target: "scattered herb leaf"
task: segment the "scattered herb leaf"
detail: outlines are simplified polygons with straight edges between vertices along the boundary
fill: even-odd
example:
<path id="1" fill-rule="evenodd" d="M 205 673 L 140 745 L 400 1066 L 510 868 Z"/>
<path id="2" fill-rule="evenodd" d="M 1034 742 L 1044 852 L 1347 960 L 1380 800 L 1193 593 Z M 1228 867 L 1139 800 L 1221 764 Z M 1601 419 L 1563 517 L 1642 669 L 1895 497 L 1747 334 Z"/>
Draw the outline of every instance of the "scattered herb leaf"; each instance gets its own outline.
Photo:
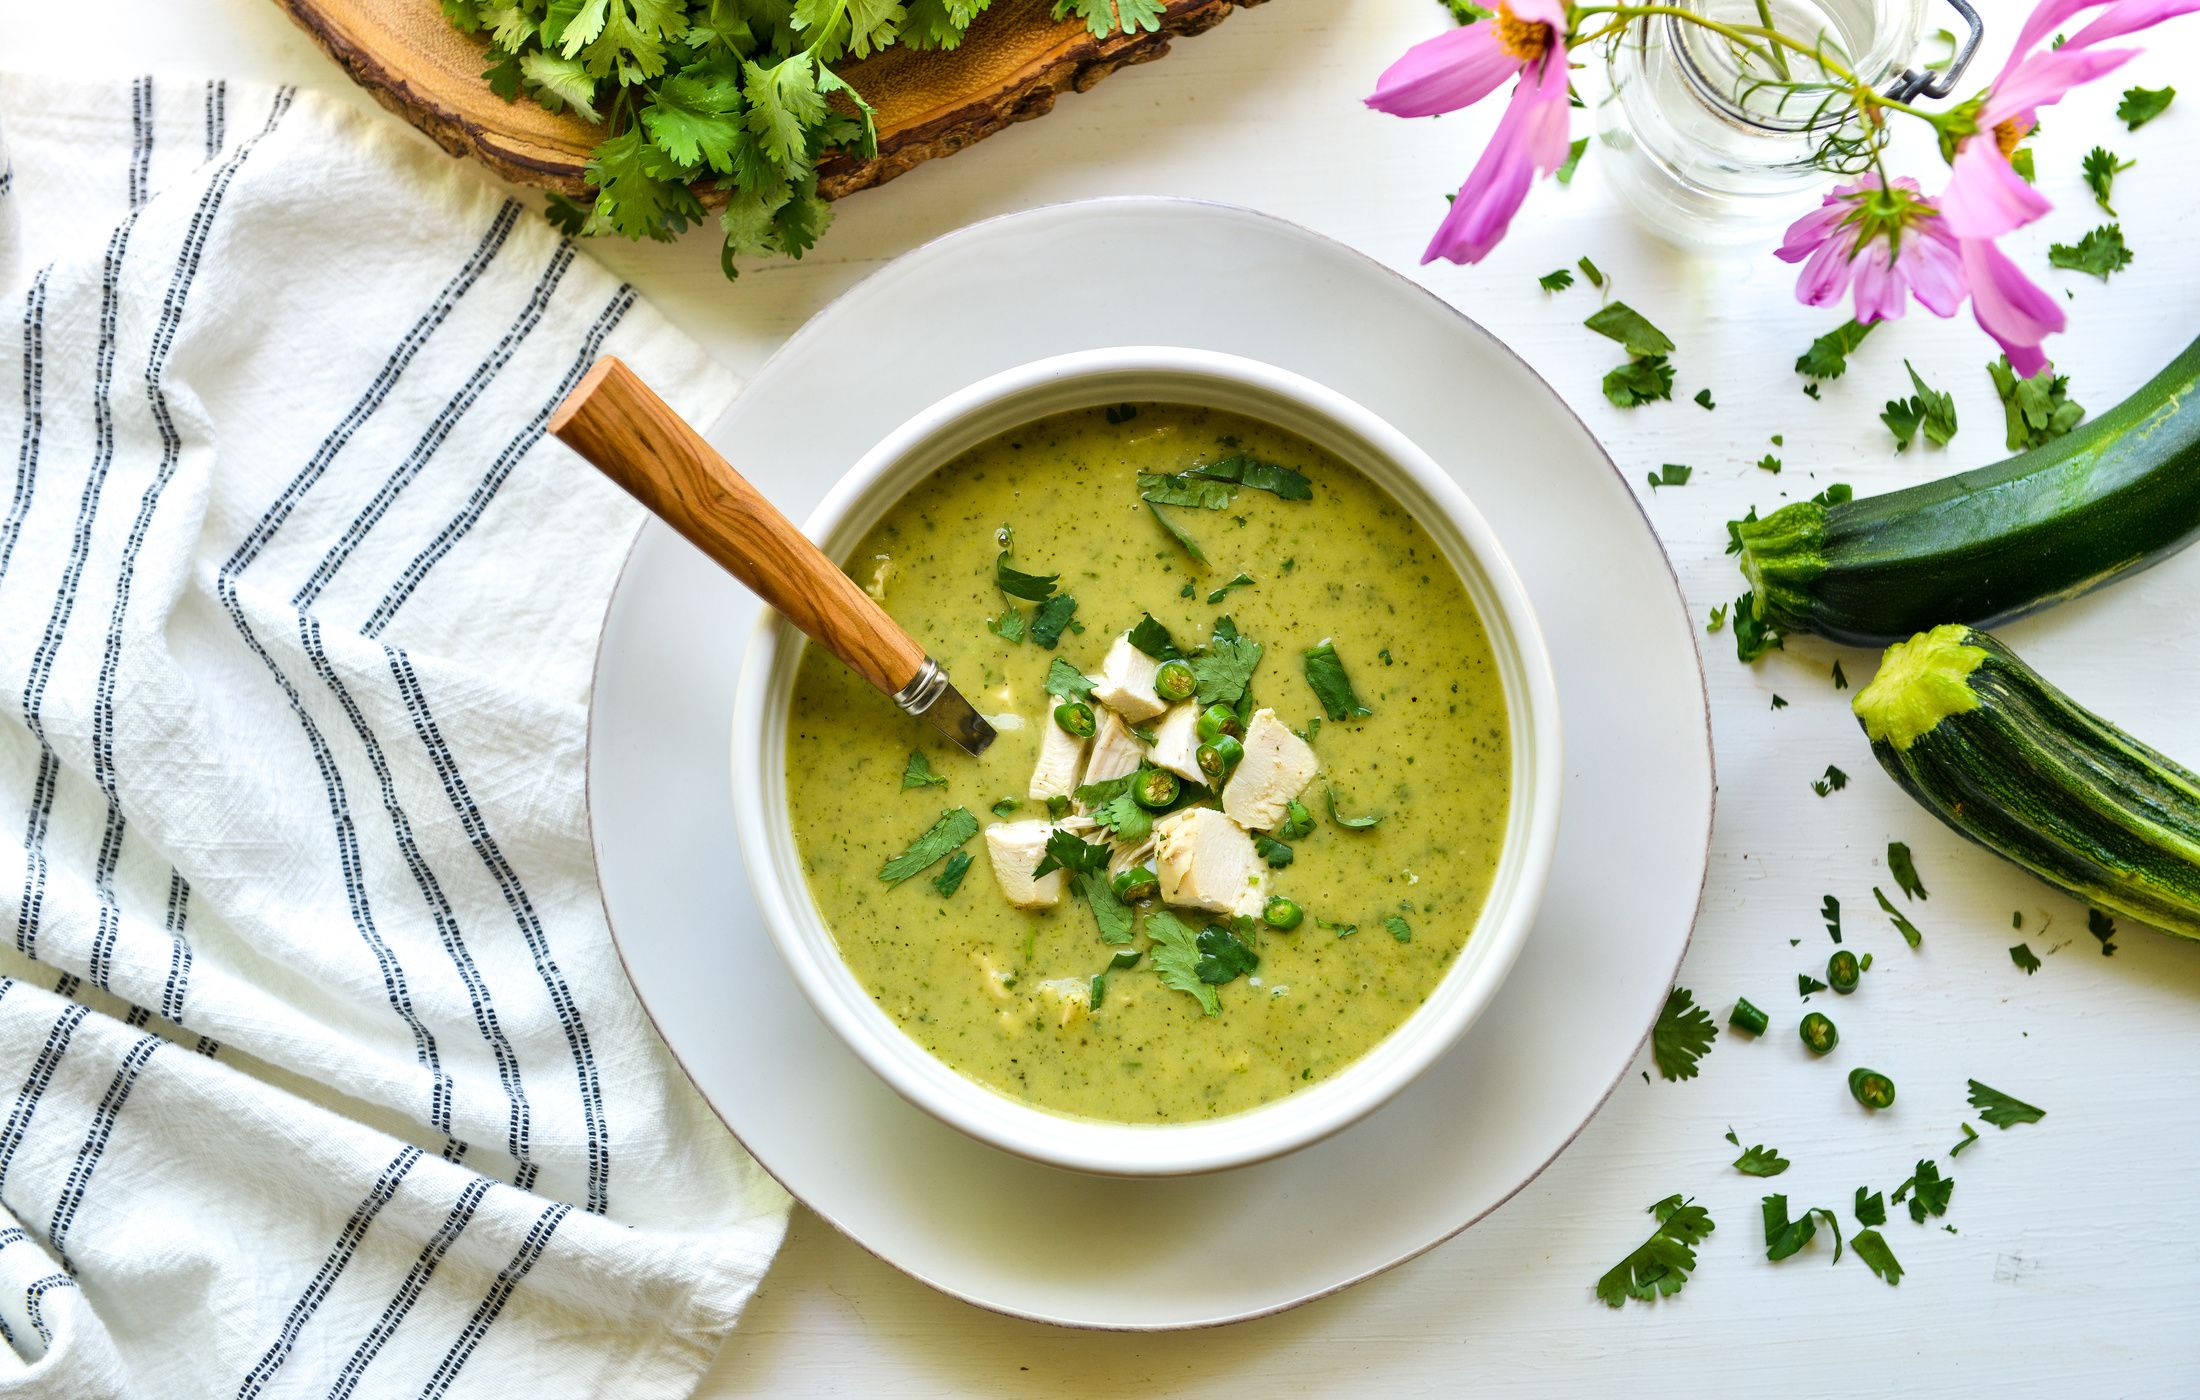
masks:
<path id="1" fill-rule="evenodd" d="M 1143 931 L 1152 942 L 1149 950 L 1156 973 L 1165 986 L 1193 995 L 1208 1016 L 1220 1015 L 1219 999 L 1213 986 L 1201 979 L 1198 970 L 1201 956 L 1194 931 L 1170 912 L 1155 909 L 1145 916 Z"/>
<path id="2" fill-rule="evenodd" d="M 1856 1231 L 1849 1241 L 1854 1251 L 1873 1273 L 1890 1285 L 1897 1285 L 1904 1271 L 1881 1234 L 1875 1228 Z"/>
<path id="3" fill-rule="evenodd" d="M 1407 920 L 1400 916 L 1392 915 L 1384 920 L 1385 927 L 1398 943 L 1408 943 L 1412 942 L 1412 930 Z"/>
<path id="4" fill-rule="evenodd" d="M 2081 166 L 2084 182 L 2093 193 L 2098 206 L 2115 218 L 2116 212 L 2109 202 L 2116 175 L 2134 165 L 2134 161 L 2120 161 L 2115 154 L 2096 144 L 2082 159 Z"/>
<path id="5" fill-rule="evenodd" d="M 1847 774 L 1836 766 L 1829 764 L 1826 769 L 1822 778 L 1811 783 L 1812 790 L 1822 798 L 1830 793 L 1844 789 L 1848 781 Z"/>
<path id="6" fill-rule="evenodd" d="M 922 750 L 912 750 L 907 759 L 901 781 L 901 790 L 905 791 L 934 786 L 946 787 L 948 780 L 931 769 L 928 759 Z"/>
<path id="7" fill-rule="evenodd" d="M 1823 896 L 1821 912 L 1827 931 L 1832 941 L 1837 944 L 1842 943 L 1840 901 L 1830 893 Z"/>
<path id="8" fill-rule="evenodd" d="M 1539 277 L 1538 282 L 1543 290 L 1554 293 L 1568 289 L 1575 283 L 1571 272 L 1562 268 Z"/>
<path id="9" fill-rule="evenodd" d="M 1584 326 L 1619 343 L 1637 359 L 1669 355 L 1676 348 L 1673 341 L 1625 302 L 1615 300 L 1603 306 L 1585 320 Z"/>
<path id="10" fill-rule="evenodd" d="M 1712 391 L 1707 387 L 1696 392 L 1693 401 L 1706 410 L 1715 410 L 1716 406 L 1713 400 Z"/>
<path id="11" fill-rule="evenodd" d="M 2045 1111 L 1992 1088 L 1972 1078 L 1968 1083 L 1968 1101 L 1990 1125 L 2005 1129 L 2015 1124 L 2036 1122 L 2045 1116 Z"/>
<path id="12" fill-rule="evenodd" d="M 1815 380 L 1837 379 L 1848 369 L 1846 357 L 1857 349 L 1879 322 L 1861 323 L 1852 320 L 1817 338 L 1795 364 L 1796 373 Z"/>
<path id="13" fill-rule="evenodd" d="M 1629 408 L 1653 401 L 1670 399 L 1674 376 L 1673 368 L 1664 356 L 1653 356 L 1621 365 L 1608 372 L 1603 381 L 1603 391 L 1608 400 L 1619 407 Z"/>
<path id="14" fill-rule="evenodd" d="M 1216 619 L 1206 650 L 1189 659 L 1196 679 L 1195 699 L 1202 705 L 1222 704 L 1235 705 L 1245 694 L 1263 651 L 1260 644 L 1240 634 L 1228 615 Z"/>
<path id="15" fill-rule="evenodd" d="M 2125 122 L 2128 130 L 2135 130 L 2161 114 L 2170 105 L 2176 94 L 2174 86 L 2151 90 L 2135 86 L 2124 92 L 2115 113 L 2116 117 Z"/>
<path id="16" fill-rule="evenodd" d="M 2116 932 L 2114 920 L 2098 909 L 2088 909 L 2088 931 L 2099 941 L 2103 956 L 2111 956 L 2115 950 L 2112 940 Z"/>
<path id="17" fill-rule="evenodd" d="M 1305 676 L 1323 708 L 1326 717 L 1333 722 L 1372 715 L 1373 711 L 1357 697 L 1332 641 L 1324 639 L 1321 643 L 1303 654 Z"/>
<path id="18" fill-rule="evenodd" d="M 944 811 L 932 827 L 913 841 L 905 851 L 887 861 L 879 871 L 878 878 L 890 885 L 897 885 L 920 872 L 959 848 L 978 833 L 979 821 L 965 808 L 957 807 Z"/>
<path id="19" fill-rule="evenodd" d="M 1921 946 L 1922 936 L 1916 926 L 1895 907 L 1879 888 L 1875 886 L 1872 891 L 1881 908 L 1886 912 L 1911 949 Z"/>
<path id="20" fill-rule="evenodd" d="M 1681 486 L 1687 484 L 1694 470 L 1691 466 L 1683 464 L 1666 463 L 1657 471 L 1648 474 L 1648 482 L 1653 490 L 1663 486 Z"/>
<path id="21" fill-rule="evenodd" d="M 1748 1148 L 1733 1163 L 1735 1169 L 1746 1175 L 1767 1178 L 1779 1175 L 1787 1170 L 1791 1163 L 1774 1149 L 1759 1144 Z"/>
<path id="22" fill-rule="evenodd" d="M 1862 1226 L 1875 1226 L 1884 1224 L 1887 1217 L 1884 1197 L 1881 1193 L 1873 1192 L 1867 1195 L 1867 1187 L 1859 1186 L 1856 1190 L 1854 1210 L 1855 1217 Z"/>
<path id="23" fill-rule="evenodd" d="M 957 850 L 948 859 L 941 872 L 931 882 L 942 897 L 953 896 L 974 861 L 967 851 Z"/>
<path id="24" fill-rule="evenodd" d="M 1917 874 L 1912 853 L 1904 842 L 1889 842 L 1887 849 L 1887 861 L 1890 873 L 1903 893 L 1910 898 L 1921 899 L 1928 898 L 1928 894 Z"/>
<path id="25" fill-rule="evenodd" d="M 1676 985 L 1671 989 L 1652 1029 L 1651 1042 L 1654 1060 L 1661 1075 L 1668 1080 L 1684 1080 L 1697 1076 L 1699 1059 L 1710 1050 L 1718 1034 L 1717 1026 L 1709 1014 L 1695 1003 L 1690 989 Z"/>
<path id="26" fill-rule="evenodd" d="M 2007 427 L 2006 445 L 2011 452 L 2038 446 L 2070 432 L 2085 417 L 2085 410 L 2067 397 L 2068 376 L 2056 375 L 2050 365 L 2028 379 L 2016 376 L 2005 355 L 1986 367 L 2004 404 Z"/>
<path id="27" fill-rule="evenodd" d="M 1045 686 L 1046 692 L 1064 701 L 1084 700 L 1090 696 L 1094 687 L 1090 679 L 1063 658 L 1055 657 L 1050 661 Z"/>
<path id="28" fill-rule="evenodd" d="M 1146 501 L 1147 506 L 1153 517 L 1168 535 L 1183 549 L 1193 561 L 1203 565 L 1207 562 L 1203 551 L 1195 539 L 1185 531 L 1158 505 L 1151 501 Z"/>
<path id="29" fill-rule="evenodd" d="M 2008 950 L 2013 964 L 2029 976 L 2037 972 L 2042 965 L 2039 959 L 2029 948 L 2027 943 L 2021 942 Z"/>
<path id="30" fill-rule="evenodd" d="M 1373 827 L 1383 819 L 1385 814 L 1380 810 L 1356 817 L 1345 817 L 1339 810 L 1333 786 L 1325 789 L 1328 814 L 1333 822 L 1348 829 L 1363 830 Z"/>
<path id="31" fill-rule="evenodd" d="M 1577 260 L 1577 265 L 1593 287 L 1601 289 L 1605 284 L 1605 279 L 1600 270 L 1586 255 Z"/>
<path id="32" fill-rule="evenodd" d="M 2098 226 L 2084 234 L 2075 246 L 2058 243 L 2050 245 L 2048 260 L 2052 266 L 2092 274 L 2105 281 L 2114 273 L 2128 266 L 2135 256 L 2125 244 L 2119 223 Z"/>
<path id="33" fill-rule="evenodd" d="M 1291 468 L 1261 461 L 1242 454 L 1235 454 L 1217 461 L 1189 468 L 1181 475 L 1211 482 L 1220 482 L 1266 492 L 1288 501 L 1308 501 L 1312 499 L 1311 481 L 1305 475 Z"/>
<path id="34" fill-rule="evenodd" d="M 1697 1262 L 1694 1248 L 1716 1228 L 1705 1209 L 1676 1194 L 1649 1207 L 1659 1224 L 1646 1241 L 1596 1281 L 1596 1296 L 1610 1307 L 1619 1309 L 1629 1298 L 1646 1301 L 1674 1295 L 1684 1287 Z"/>

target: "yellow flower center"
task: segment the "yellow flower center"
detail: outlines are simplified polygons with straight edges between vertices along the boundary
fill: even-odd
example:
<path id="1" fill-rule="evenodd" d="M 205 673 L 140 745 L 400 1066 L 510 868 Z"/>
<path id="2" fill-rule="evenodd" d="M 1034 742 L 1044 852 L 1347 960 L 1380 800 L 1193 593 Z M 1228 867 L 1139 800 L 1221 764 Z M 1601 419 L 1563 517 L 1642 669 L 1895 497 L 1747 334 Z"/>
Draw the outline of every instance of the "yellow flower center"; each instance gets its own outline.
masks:
<path id="1" fill-rule="evenodd" d="M 1502 50 L 1526 64 L 1531 64 L 1542 58 L 1548 49 L 1551 36 L 1550 26 L 1540 21 L 1520 19 L 1507 4 L 1499 3 L 1494 21 L 1496 41 Z"/>
<path id="2" fill-rule="evenodd" d="M 2013 156 L 2017 148 L 2029 133 L 2030 127 L 2011 120 L 1997 124 L 1993 130 L 1994 137 L 2002 155 L 2006 158 Z"/>

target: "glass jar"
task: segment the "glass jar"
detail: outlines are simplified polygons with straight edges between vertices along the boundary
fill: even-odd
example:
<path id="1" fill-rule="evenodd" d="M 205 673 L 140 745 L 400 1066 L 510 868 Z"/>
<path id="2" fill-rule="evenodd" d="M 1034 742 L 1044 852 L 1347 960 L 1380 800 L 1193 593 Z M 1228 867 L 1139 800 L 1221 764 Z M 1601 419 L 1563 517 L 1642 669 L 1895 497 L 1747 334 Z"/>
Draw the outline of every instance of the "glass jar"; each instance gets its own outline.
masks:
<path id="1" fill-rule="evenodd" d="M 1714 31 L 1669 15 L 1637 19 L 1607 51 L 1608 89 L 1598 106 L 1598 164 L 1650 232 L 1683 248 L 1715 248 L 1759 242 L 1806 211 L 1807 196 L 1832 183 L 1812 155 L 1842 114 L 1817 95 L 1771 84 L 1779 76 L 1763 53 L 1744 50 Z M 1875 88 L 1885 90 L 1891 81 L 1925 82 L 1911 66 L 1918 56 L 1927 0 L 1668 0 L 1676 6 L 1733 26 L 1769 26 L 1801 40 L 1824 34 L 1826 51 Z M 1813 76 L 1808 55 L 1784 54 L 1789 73 L 1800 82 Z"/>

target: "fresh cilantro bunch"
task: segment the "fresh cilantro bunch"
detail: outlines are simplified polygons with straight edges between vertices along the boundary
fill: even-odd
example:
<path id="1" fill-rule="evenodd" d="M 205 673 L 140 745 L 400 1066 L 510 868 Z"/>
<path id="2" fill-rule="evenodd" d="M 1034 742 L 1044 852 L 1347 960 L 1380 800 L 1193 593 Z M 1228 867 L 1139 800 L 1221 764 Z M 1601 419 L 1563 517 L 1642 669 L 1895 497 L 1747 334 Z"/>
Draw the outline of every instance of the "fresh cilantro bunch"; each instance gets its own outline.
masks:
<path id="1" fill-rule="evenodd" d="M 722 266 L 730 279 L 738 254 L 800 255 L 814 245 L 830 219 L 830 206 L 818 189 L 818 164 L 830 152 L 876 155 L 874 110 L 831 66 L 900 44 L 920 49 L 952 49 L 991 0 L 442 0 L 446 16 L 463 32 L 487 35 L 491 65 L 482 76 L 507 102 L 526 97 L 555 112 L 571 111 L 604 131 L 585 168 L 594 195 L 580 202 L 553 194 L 547 214 L 565 233 L 669 240 L 706 218 L 706 203 L 721 204 Z M 1158 28 L 1162 0 L 1053 0 L 1053 18 L 1081 17 L 1096 36 Z"/>

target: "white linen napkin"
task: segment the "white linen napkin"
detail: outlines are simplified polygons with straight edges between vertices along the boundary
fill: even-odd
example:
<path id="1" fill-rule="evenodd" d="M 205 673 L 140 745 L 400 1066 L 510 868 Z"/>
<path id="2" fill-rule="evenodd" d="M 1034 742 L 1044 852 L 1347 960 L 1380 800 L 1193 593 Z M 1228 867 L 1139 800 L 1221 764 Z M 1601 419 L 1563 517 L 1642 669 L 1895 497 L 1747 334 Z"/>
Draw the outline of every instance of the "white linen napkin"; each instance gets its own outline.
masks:
<path id="1" fill-rule="evenodd" d="M 732 377 L 539 219 L 410 132 L 300 92 L 157 78 L 103 87 L 8 76 L 0 85 L 0 935 L 0 1395 L 675 1396 L 693 1389 L 782 1238 L 787 1200 L 711 1117 L 655 1036 L 619 967 L 595 887 L 582 805 L 584 717 L 595 633 L 639 511 L 541 431 L 551 407 L 598 354 L 621 354 L 693 421 L 712 422 L 738 387 Z"/>

